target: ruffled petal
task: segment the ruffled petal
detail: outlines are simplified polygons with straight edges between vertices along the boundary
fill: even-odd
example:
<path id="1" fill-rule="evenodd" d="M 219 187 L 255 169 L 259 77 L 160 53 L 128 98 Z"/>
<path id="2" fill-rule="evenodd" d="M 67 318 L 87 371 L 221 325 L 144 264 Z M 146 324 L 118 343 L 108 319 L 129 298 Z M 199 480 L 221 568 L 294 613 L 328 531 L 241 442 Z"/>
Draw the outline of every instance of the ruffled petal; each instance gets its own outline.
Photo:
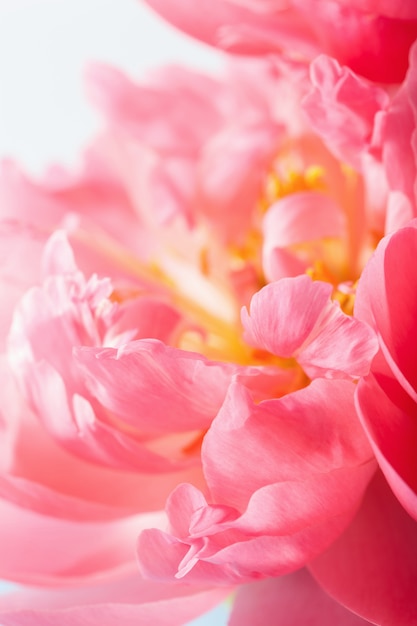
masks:
<path id="1" fill-rule="evenodd" d="M 258 346 L 286 359 L 294 356 L 310 377 L 324 376 L 329 378 L 365 375 L 369 370 L 371 360 L 378 348 L 376 336 L 367 325 L 343 313 L 336 302 L 330 300 L 332 285 L 318 281 L 314 282 L 306 275 L 294 278 L 282 279 L 265 287 L 252 297 L 249 314 L 246 309 L 242 309 L 242 322 L 245 329 L 245 338 L 250 344 Z"/>
<path id="2" fill-rule="evenodd" d="M 341 67 L 334 59 L 321 55 L 313 61 L 310 68 L 312 87 L 311 92 L 304 98 L 303 107 L 308 116 L 312 128 L 325 140 L 326 144 L 340 160 L 347 162 L 357 169 L 361 169 L 361 155 L 367 151 L 370 145 L 373 133 L 374 119 L 377 113 L 387 108 L 389 101 L 388 94 L 382 89 L 355 75 L 352 71 L 345 67 Z"/>

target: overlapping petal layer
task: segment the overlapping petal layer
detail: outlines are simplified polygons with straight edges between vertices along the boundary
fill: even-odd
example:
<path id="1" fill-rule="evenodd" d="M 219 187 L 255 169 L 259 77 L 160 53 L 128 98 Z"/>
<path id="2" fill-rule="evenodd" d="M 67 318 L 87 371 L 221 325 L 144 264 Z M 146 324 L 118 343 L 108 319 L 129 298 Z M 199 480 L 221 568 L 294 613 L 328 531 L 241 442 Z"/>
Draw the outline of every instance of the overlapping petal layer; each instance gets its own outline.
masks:
<path id="1" fill-rule="evenodd" d="M 376 467 L 369 446 L 356 418 L 353 403 L 354 384 L 346 381 L 326 381 L 321 378 L 305 389 L 283 397 L 254 404 L 247 389 L 237 383 L 231 386 L 225 402 L 205 438 L 202 453 L 204 471 L 210 491 L 211 504 L 191 485 L 180 486 L 172 495 L 167 506 L 172 535 L 156 530 L 144 531 L 139 540 L 139 558 L 142 570 L 149 577 L 165 580 L 183 576 L 192 581 L 228 584 L 253 580 L 260 577 L 281 575 L 302 566 L 340 534 L 355 514 L 366 486 Z M 161 550 L 165 555 L 164 563 L 156 557 Z"/>

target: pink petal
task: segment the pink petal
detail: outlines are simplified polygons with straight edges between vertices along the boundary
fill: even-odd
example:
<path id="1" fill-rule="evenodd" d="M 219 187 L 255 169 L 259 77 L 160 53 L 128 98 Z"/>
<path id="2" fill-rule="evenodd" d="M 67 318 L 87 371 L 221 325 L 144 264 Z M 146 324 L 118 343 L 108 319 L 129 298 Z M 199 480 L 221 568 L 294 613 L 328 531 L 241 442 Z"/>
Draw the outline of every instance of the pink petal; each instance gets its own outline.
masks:
<path id="1" fill-rule="evenodd" d="M 307 2 L 300 0 L 294 0 L 295 4 L 302 9 L 305 14 L 314 15 L 314 20 L 311 20 L 311 27 L 314 31 L 322 51 L 337 59 L 343 65 L 347 65 L 355 72 L 377 83 L 398 83 L 402 81 L 407 70 L 410 49 L 416 38 L 417 32 L 417 22 L 415 18 L 405 20 L 397 19 L 397 15 L 388 18 L 385 9 L 368 12 L 356 1 L 353 6 L 345 0 L 333 0 L 325 2 L 321 0 L 311 0 Z M 394 13 L 398 14 L 402 12 L 397 9 Z"/>
<path id="2" fill-rule="evenodd" d="M 308 27 L 297 11 L 290 8 L 286 11 L 277 11 L 275 16 L 267 12 L 252 11 L 253 5 L 242 6 L 237 3 L 226 0 L 218 0 L 214 3 L 206 2 L 198 7 L 190 0 L 177 0 L 173 3 L 165 0 L 146 0 L 148 4 L 170 22 L 182 30 L 205 42 L 227 49 L 246 54 L 251 53 L 260 54 L 281 49 L 283 42 L 294 45 L 296 41 L 302 51 L 310 51 L 313 47 L 312 37 Z"/>
<path id="3" fill-rule="evenodd" d="M 354 521 L 347 530 L 326 552 L 311 563 L 310 569 L 316 579 L 330 595 L 354 612 L 376 624 L 387 626 L 414 626 L 416 617 L 415 583 L 417 575 L 417 526 L 400 505 L 390 490 L 381 474 L 377 474 L 366 495 L 362 507 Z"/>
<path id="4" fill-rule="evenodd" d="M 66 234 L 62 231 L 55 231 L 48 240 L 45 246 L 42 262 L 42 270 L 44 279 L 45 277 L 56 275 L 75 274 L 78 270 L 75 260 L 73 251 L 67 240 Z"/>
<path id="5" fill-rule="evenodd" d="M 259 114 L 258 119 L 249 121 L 244 118 L 230 123 L 209 142 L 205 146 L 198 168 L 199 180 L 199 200 L 202 204 L 202 209 L 209 217 L 224 239 L 236 242 L 246 235 L 253 212 L 262 190 L 264 179 L 276 150 L 277 143 L 282 132 L 281 128 L 271 119 L 265 115 L 259 122 Z M 239 212 L 234 208 L 238 206 Z"/>
<path id="6" fill-rule="evenodd" d="M 361 169 L 361 154 L 367 150 L 372 138 L 375 114 L 388 106 L 389 98 L 384 90 L 355 75 L 352 71 L 345 67 L 341 67 L 335 60 L 329 57 L 320 56 L 311 63 L 311 80 L 313 87 L 309 94 L 304 98 L 303 107 L 308 116 L 312 128 L 322 137 L 333 152 L 338 158 L 349 163 L 357 169 Z"/>
<path id="7" fill-rule="evenodd" d="M 195 432 L 188 436 L 176 437 L 170 433 L 152 441 L 152 452 L 146 447 L 147 443 L 130 438 L 125 432 L 107 427 L 105 422 L 98 424 L 96 420 L 82 420 L 80 415 L 72 409 L 62 388 L 62 381 L 56 373 L 40 382 L 41 391 L 45 398 L 45 408 L 40 415 L 42 422 L 36 418 L 21 396 L 6 364 L 1 363 L 2 383 L 2 404 L 0 414 L 2 471 L 7 473 L 0 475 L 0 493 L 3 498 L 21 507 L 52 517 L 74 520 L 104 520 L 162 508 L 169 492 L 181 481 L 188 480 L 198 485 L 203 483 L 199 468 L 193 468 L 198 460 L 198 445 L 195 452 L 181 449 L 192 444 L 196 440 Z M 136 469 L 153 468 L 158 471 L 158 467 L 169 474 L 137 474 Z M 52 393 L 48 396 L 49 388 L 46 384 L 51 381 Z M 57 471 L 51 472 L 51 466 Z"/>
<path id="8" fill-rule="evenodd" d="M 240 518 L 236 510 L 226 505 L 206 505 L 201 503 L 201 498 L 187 498 L 192 489 L 191 485 L 184 485 L 175 490 L 169 501 L 169 513 L 180 534 L 178 538 L 155 529 L 143 531 L 139 539 L 138 554 L 141 571 L 149 578 L 159 580 L 186 580 L 194 584 L 205 583 L 225 585 L 254 580 L 267 576 L 282 575 L 297 569 L 323 550 L 346 528 L 359 504 L 357 496 L 347 495 L 342 511 L 340 507 L 336 515 L 330 514 L 323 505 L 330 494 L 322 479 L 321 487 L 313 481 L 301 486 L 294 482 L 287 481 L 285 485 L 271 485 L 257 491 L 252 499 L 246 512 Z M 344 480 L 340 472 L 334 480 L 339 485 Z M 365 485 L 373 470 L 373 466 L 368 468 Z M 305 493 L 313 494 L 310 500 Z M 355 472 L 350 471 L 351 480 Z M 163 553 L 164 559 L 158 557 Z"/>
<path id="9" fill-rule="evenodd" d="M 128 423 L 136 427 L 154 433 L 186 431 L 207 428 L 220 407 L 232 375 L 239 369 L 230 364 L 212 362 L 197 354 L 169 347 L 156 340 L 144 339 L 124 345 L 120 349 L 107 348 L 103 349 L 83 348 L 75 351 L 76 358 L 90 391 L 102 404 Z"/>
<path id="10" fill-rule="evenodd" d="M 274 626 L 297 626 L 303 624 L 310 626 L 364 626 L 369 623 L 348 610 L 336 602 L 322 590 L 306 570 L 302 569 L 292 574 L 278 578 L 272 578 L 242 586 L 237 592 L 228 626 L 253 626 L 257 624 L 268 624 L 273 615 Z"/>
<path id="11" fill-rule="evenodd" d="M 23 294 L 30 286 L 39 282 L 42 251 L 45 237 L 36 228 L 32 228 L 11 220 L 0 221 L 0 290 L 2 301 L 0 309 L 0 344 L 3 352 L 6 337 L 11 323 L 14 308 Z"/>
<path id="12" fill-rule="evenodd" d="M 0 576 L 14 581 L 37 585 L 54 585 L 67 582 L 82 584 L 87 580 L 104 579 L 125 568 L 131 571 L 135 567 L 134 558 L 135 539 L 140 530 L 150 525 L 162 526 L 163 520 L 162 513 L 150 513 L 102 522 L 73 521 L 53 518 L 20 508 L 4 501 L 0 501 L 0 511 L 2 522 L 0 529 L 0 539 L 2 547 L 2 557 L 0 565 Z"/>
<path id="13" fill-rule="evenodd" d="M 298 192 L 283 198 L 272 205 L 268 210 L 263 221 L 262 228 L 264 236 L 262 253 L 264 270 L 268 280 L 274 281 L 287 276 L 296 276 L 304 273 L 309 263 L 307 259 L 298 259 L 297 254 L 285 249 L 295 244 L 303 243 L 330 237 L 337 237 L 343 235 L 345 226 L 342 212 L 338 206 L 329 196 L 316 192 Z"/>
<path id="14" fill-rule="evenodd" d="M 312 332 L 323 310 L 329 301 L 332 288 L 330 284 L 319 282 L 313 282 L 307 275 L 294 278 L 283 279 L 267 286 L 262 289 L 252 297 L 249 312 L 242 308 L 242 321 L 245 331 L 245 338 L 249 343 L 263 348 L 274 354 L 285 357 L 291 357 L 307 339 Z"/>
<path id="15" fill-rule="evenodd" d="M 264 401 L 255 405 L 246 390 L 237 384 L 232 385 L 222 408 L 205 437 L 202 453 L 204 470 L 211 493 L 216 502 L 226 503 L 244 511 L 254 492 L 264 486 L 287 481 L 306 481 L 315 471 L 326 480 L 327 473 L 361 466 L 372 457 L 369 446 L 356 417 L 353 402 L 354 385 L 346 381 L 327 381 L 319 378 L 306 388 L 278 399 Z M 346 477 L 346 489 L 355 489 L 355 481 L 350 482 L 348 471 Z M 335 512 L 336 501 L 331 503 L 331 510 Z M 360 479 L 357 486 L 360 492 L 363 487 Z M 333 488 L 329 485 L 329 499 Z"/>
<path id="16" fill-rule="evenodd" d="M 414 216 L 414 213 L 412 205 L 409 199 L 402 191 L 392 191 L 389 195 L 386 210 L 385 234 L 390 234 L 407 225 Z"/>
<path id="17" fill-rule="evenodd" d="M 167 156 L 171 155 L 177 157 L 186 155 L 196 157 L 201 146 L 216 130 L 221 120 L 220 112 L 214 103 L 222 92 L 221 83 L 212 78 L 178 66 L 166 67 L 152 72 L 144 84 L 138 85 L 133 82 L 120 71 L 104 64 L 90 65 L 87 77 L 87 87 L 93 101 L 97 103 L 112 123 L 138 141 Z M 166 108 L 167 99 L 170 103 L 170 108 Z M 207 93 L 211 93 L 211 98 L 207 98 Z"/>
<path id="18" fill-rule="evenodd" d="M 342 5 L 353 6 L 363 11 L 380 14 L 395 18 L 407 20 L 410 19 L 417 19 L 417 9 L 414 0 L 403 0 L 399 2 L 396 0 L 337 0 Z"/>
<path id="19" fill-rule="evenodd" d="M 60 626 L 99 626 L 110 623 L 122 626 L 136 626 L 140 624 L 151 624 L 157 626 L 180 626 L 208 610 L 223 600 L 229 590 L 217 589 L 191 588 L 185 585 L 179 586 L 157 584 L 142 580 L 136 572 L 127 576 L 121 576 L 106 584 L 97 584 L 80 588 L 76 587 L 64 590 L 28 590 L 0 597 L 0 618 L 5 626 L 35 626 L 41 623 L 46 626 L 60 624 Z"/>
<path id="20" fill-rule="evenodd" d="M 410 138 L 416 133 L 416 120 L 410 105 L 410 98 L 407 92 L 407 84 L 404 84 L 393 99 L 391 105 L 379 120 L 382 152 L 382 157 L 388 182 L 391 189 L 402 192 L 415 205 L 416 192 L 415 188 L 417 167 L 417 151 Z M 414 75 L 417 71 L 417 61 L 410 71 L 410 76 Z"/>
<path id="21" fill-rule="evenodd" d="M 412 517 L 417 521 L 417 479 L 415 471 L 415 452 L 417 448 L 417 425 L 415 419 L 416 403 L 390 374 L 387 366 L 384 372 L 375 371 L 359 383 L 356 396 L 358 410 L 380 466 L 387 480 L 400 502 Z"/>
<path id="22" fill-rule="evenodd" d="M 183 330 L 183 319 L 180 313 L 174 307 L 167 303 L 154 298 L 144 296 L 133 300 L 130 300 L 120 305 L 118 318 L 112 330 L 111 334 L 116 337 L 119 344 L 119 337 L 125 338 L 126 334 L 133 339 L 140 339 L 152 337 L 168 344 L 175 343 L 181 330 Z"/>
<path id="23" fill-rule="evenodd" d="M 283 198 L 272 205 L 266 214 L 263 222 L 264 240 L 264 246 L 268 247 L 272 245 L 279 247 L 283 247 L 327 237 L 333 237 L 342 236 L 344 232 L 344 221 L 343 214 L 340 208 L 329 196 L 318 192 L 298 192 Z"/>
<path id="24" fill-rule="evenodd" d="M 202 453 L 204 470 L 213 503 L 209 504 L 200 492 L 190 485 L 179 486 L 169 498 L 167 506 L 172 534 L 154 529 L 144 531 L 139 537 L 138 554 L 141 571 L 148 577 L 159 580 L 186 579 L 193 583 L 228 584 L 247 582 L 261 577 L 285 574 L 300 567 L 322 551 L 343 532 L 356 513 L 367 485 L 375 470 L 375 464 L 368 443 L 359 423 L 354 416 L 353 398 L 354 386 L 351 382 L 317 380 L 305 389 L 276 400 L 254 403 L 245 389 L 237 384 L 232 384 L 226 401 L 205 437 Z"/>
<path id="25" fill-rule="evenodd" d="M 85 156 L 85 160 L 79 172 L 66 172 L 56 168 L 42 180 L 32 180 L 22 173 L 13 162 L 2 162 L 0 168 L 0 214 L 2 218 L 18 219 L 37 229 L 41 229 L 47 235 L 57 228 L 67 228 L 74 231 L 74 226 L 84 228 L 96 235 L 106 233 L 130 249 L 137 249 L 139 225 L 126 192 L 95 149 L 91 149 Z M 77 251 L 81 249 L 86 253 L 86 248 L 91 250 L 92 241 L 82 243 L 76 241 Z M 98 266 L 96 257 L 96 271 Z"/>
<path id="26" fill-rule="evenodd" d="M 401 81 L 407 69 L 409 50 L 416 37 L 417 29 L 415 9 L 411 5 L 411 1 L 395 6 L 388 0 L 382 4 L 370 0 L 363 4 L 356 0 L 353 5 L 346 0 L 294 0 L 290 3 L 281 1 L 273 3 L 261 4 L 250 1 L 222 0 L 196 5 L 191 0 L 147 0 L 147 3 L 175 26 L 201 40 L 221 48 L 244 54 L 264 54 L 288 51 L 309 58 L 314 58 L 321 51 L 331 55 L 357 72 L 376 82 L 392 83 Z"/>
<path id="27" fill-rule="evenodd" d="M 282 357 L 295 357 L 310 377 L 324 376 L 329 377 L 357 376 L 368 373 L 371 359 L 377 350 L 376 338 L 368 326 L 344 314 L 335 302 L 330 301 L 331 284 L 317 281 L 313 282 L 307 275 L 294 278 L 282 279 L 265 287 L 253 296 L 249 314 L 245 308 L 242 311 L 242 322 L 245 329 L 245 338 L 250 344 L 258 346 Z"/>
<path id="28" fill-rule="evenodd" d="M 414 219 L 409 225 L 383 240 L 365 269 L 358 285 L 356 308 L 358 317 L 368 321 L 377 330 L 384 355 L 392 371 L 406 391 L 417 401 L 417 373 L 413 348 L 417 340 L 415 291 L 417 287 L 417 273 L 415 269 L 415 254 L 417 243 L 417 223 Z"/>

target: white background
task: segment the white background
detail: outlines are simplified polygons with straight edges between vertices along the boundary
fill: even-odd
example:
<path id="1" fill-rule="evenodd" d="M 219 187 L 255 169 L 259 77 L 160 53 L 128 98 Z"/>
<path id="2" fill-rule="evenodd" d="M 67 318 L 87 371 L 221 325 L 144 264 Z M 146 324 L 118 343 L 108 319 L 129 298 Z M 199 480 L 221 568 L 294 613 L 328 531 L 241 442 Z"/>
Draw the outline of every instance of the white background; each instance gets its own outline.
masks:
<path id="1" fill-rule="evenodd" d="M 204 69 L 214 69 L 219 63 L 220 55 L 210 48 L 196 42 L 170 27 L 138 0 L 0 0 L 0 157 L 9 156 L 17 158 L 33 171 L 39 171 L 53 159 L 73 163 L 81 146 L 98 126 L 99 119 L 93 108 L 88 106 L 83 89 L 83 75 L 87 62 L 97 60 L 109 62 L 125 69 L 131 76 L 139 76 L 148 67 L 160 63 L 176 61 Z"/>
<path id="2" fill-rule="evenodd" d="M 100 126 L 101 120 L 87 102 L 83 87 L 83 74 L 89 61 L 106 61 L 124 69 L 133 77 L 139 77 L 148 68 L 161 63 L 174 61 L 212 71 L 221 64 L 220 54 L 176 32 L 158 18 L 138 0 L 0 0 L 0 158 L 11 158 L 19 162 L 24 169 L 36 175 L 53 162 L 63 163 L 70 167 L 75 164 L 83 146 Z M 193 626 L 221 625 L 226 623 L 226 609 L 219 608 L 206 617 L 194 622 Z M 8 587 L 0 583 L 0 593 Z"/>

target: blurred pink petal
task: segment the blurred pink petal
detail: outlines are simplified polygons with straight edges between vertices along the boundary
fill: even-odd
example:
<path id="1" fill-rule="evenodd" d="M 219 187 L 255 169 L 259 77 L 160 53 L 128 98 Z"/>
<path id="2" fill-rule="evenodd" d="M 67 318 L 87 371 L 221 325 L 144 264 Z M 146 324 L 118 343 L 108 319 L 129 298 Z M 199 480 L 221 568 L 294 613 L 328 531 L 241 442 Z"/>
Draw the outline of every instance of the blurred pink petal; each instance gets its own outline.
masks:
<path id="1" fill-rule="evenodd" d="M 413 217 L 417 216 L 417 82 L 417 44 L 414 44 L 410 52 L 410 66 L 405 79 L 399 90 L 392 99 L 390 105 L 379 121 L 379 144 L 382 149 L 382 158 L 386 173 L 387 179 L 391 189 L 402 192 L 409 200 L 413 209 Z"/>
<path id="2" fill-rule="evenodd" d="M 285 197 L 273 204 L 268 210 L 264 218 L 262 228 L 264 235 L 262 255 L 264 271 L 269 281 L 275 281 L 286 276 L 296 276 L 303 273 L 312 263 L 313 259 L 308 258 L 303 261 L 297 253 L 291 251 L 291 246 L 324 239 L 330 237 L 342 237 L 345 233 L 345 223 L 343 214 L 340 208 L 329 196 L 316 192 L 298 192 Z"/>
<path id="3" fill-rule="evenodd" d="M 331 55 L 340 62 L 349 66 L 355 71 L 377 82 L 401 82 L 407 69 L 409 49 L 417 35 L 417 14 L 410 1 L 395 7 L 393 2 L 383 2 L 349 3 L 345 0 L 296 0 L 255 3 L 232 0 L 217 0 L 213 2 L 206 2 L 198 7 L 189 0 L 147 0 L 148 4 L 174 25 L 201 40 L 229 51 L 246 54 L 266 54 L 272 52 L 303 55 L 313 59 L 320 51 Z"/>
<path id="4" fill-rule="evenodd" d="M 135 571 L 135 563 L 133 545 L 138 532 L 151 524 L 162 526 L 164 519 L 161 513 L 150 513 L 106 521 L 78 521 L 53 518 L 18 507 L 5 501 L 0 501 L 1 519 L 0 538 L 2 546 L 2 558 L 0 566 L 0 576 L 19 582 L 37 585 L 54 585 L 72 582 L 81 584 L 87 580 L 112 578 L 119 571 Z"/>
<path id="5" fill-rule="evenodd" d="M 92 585 L 88 587 L 74 587 L 70 589 L 45 591 L 35 589 L 0 597 L 0 618 L 5 626 L 33 626 L 41 623 L 46 626 L 58 623 L 63 626 L 99 626 L 106 623 L 111 619 L 113 623 L 125 626 L 135 626 L 139 624 L 155 624 L 155 626 L 180 626 L 210 609 L 225 597 L 227 590 L 219 589 L 190 588 L 184 585 L 180 588 L 148 582 L 141 579 L 137 573 L 126 576 L 120 575 L 116 581 Z"/>

